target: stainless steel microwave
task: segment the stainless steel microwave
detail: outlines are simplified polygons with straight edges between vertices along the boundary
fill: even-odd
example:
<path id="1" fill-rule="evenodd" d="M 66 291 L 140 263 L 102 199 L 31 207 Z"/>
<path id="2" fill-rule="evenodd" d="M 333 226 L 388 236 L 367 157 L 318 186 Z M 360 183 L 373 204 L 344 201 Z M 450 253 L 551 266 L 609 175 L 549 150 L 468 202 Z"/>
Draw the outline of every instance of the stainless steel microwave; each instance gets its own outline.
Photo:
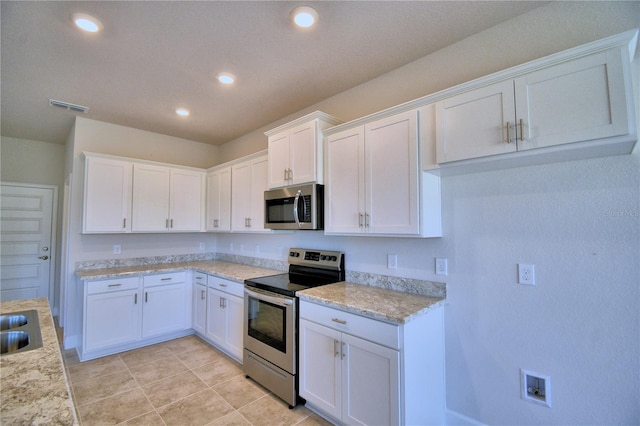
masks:
<path id="1" fill-rule="evenodd" d="M 303 185 L 293 186 L 265 191 L 264 195 L 265 215 L 265 228 L 277 230 L 322 230 L 324 223 L 324 189 L 323 185 L 317 184 L 305 184 Z"/>

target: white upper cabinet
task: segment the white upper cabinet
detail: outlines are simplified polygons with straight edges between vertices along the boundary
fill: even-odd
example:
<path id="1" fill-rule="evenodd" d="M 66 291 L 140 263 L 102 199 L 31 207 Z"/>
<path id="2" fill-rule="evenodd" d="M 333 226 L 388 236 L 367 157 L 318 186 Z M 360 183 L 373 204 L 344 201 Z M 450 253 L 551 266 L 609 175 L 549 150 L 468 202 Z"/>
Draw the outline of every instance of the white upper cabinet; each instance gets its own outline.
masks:
<path id="1" fill-rule="evenodd" d="M 206 220 L 206 230 L 216 232 L 231 231 L 231 167 L 223 167 L 225 168 L 212 170 L 207 173 L 207 197 Z"/>
<path id="2" fill-rule="evenodd" d="M 131 232 L 131 210 L 132 176 L 133 166 L 131 162 L 97 156 L 85 153 L 85 160 L 84 204 L 83 225 L 83 233 L 118 233 Z"/>
<path id="3" fill-rule="evenodd" d="M 416 109 L 366 123 L 363 125 L 329 134 L 327 138 L 327 175 L 325 193 L 325 234 L 357 234 L 407 236 L 441 236 L 440 215 L 440 193 L 439 178 L 431 176 L 431 183 L 419 172 L 418 155 L 418 118 Z M 437 223 L 422 223 L 421 207 L 432 208 L 438 213 L 429 217 Z M 423 206 L 422 202 L 428 199 L 435 202 L 429 206 Z"/>
<path id="4" fill-rule="evenodd" d="M 312 182 L 323 183 L 323 169 L 322 130 L 341 123 L 338 119 L 318 111 L 265 133 L 268 137 L 268 188 L 275 188 Z"/>
<path id="5" fill-rule="evenodd" d="M 199 171 L 166 167 L 140 163 L 134 163 L 133 201 L 133 216 L 132 231 L 137 232 L 197 232 L 202 230 L 203 224 L 203 203 L 204 171 Z"/>
<path id="6" fill-rule="evenodd" d="M 265 154 L 239 163 L 232 166 L 231 189 L 231 227 L 232 231 L 249 232 L 271 232 L 264 228 L 264 191 L 268 189 L 267 181 L 268 169 L 268 158 Z"/>
<path id="7" fill-rule="evenodd" d="M 558 159 L 582 158 L 588 156 L 626 153 L 630 152 L 635 141 L 628 63 L 628 51 L 623 46 L 550 64 L 543 63 L 515 72 L 513 77 L 502 80 L 443 99 L 436 103 L 437 149 L 437 163 L 445 163 L 553 147 L 554 152 L 546 151 Z M 558 156 L 559 151 L 565 153 L 573 149 L 572 157 Z M 596 140 L 596 144 L 574 144 Z M 529 157 L 541 154 L 531 151 Z M 482 78 L 475 84 L 482 84 Z"/>

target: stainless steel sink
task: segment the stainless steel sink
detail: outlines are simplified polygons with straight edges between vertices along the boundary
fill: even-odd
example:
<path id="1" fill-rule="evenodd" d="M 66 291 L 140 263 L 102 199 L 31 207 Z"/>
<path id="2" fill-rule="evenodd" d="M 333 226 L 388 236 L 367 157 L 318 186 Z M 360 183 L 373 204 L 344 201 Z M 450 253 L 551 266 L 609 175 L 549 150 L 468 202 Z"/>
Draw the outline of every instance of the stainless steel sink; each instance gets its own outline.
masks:
<path id="1" fill-rule="evenodd" d="M 37 310 L 28 310 L 30 311 L 13 312 L 0 315 L 0 354 L 1 356 L 24 352 L 43 347 Z"/>

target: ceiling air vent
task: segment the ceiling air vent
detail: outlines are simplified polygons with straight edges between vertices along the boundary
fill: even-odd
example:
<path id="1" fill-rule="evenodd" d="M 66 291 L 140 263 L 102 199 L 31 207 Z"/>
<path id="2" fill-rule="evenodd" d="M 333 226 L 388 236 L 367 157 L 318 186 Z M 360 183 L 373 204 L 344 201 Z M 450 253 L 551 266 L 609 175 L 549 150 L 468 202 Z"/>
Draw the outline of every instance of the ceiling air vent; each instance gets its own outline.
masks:
<path id="1" fill-rule="evenodd" d="M 49 98 L 49 102 L 50 106 L 54 107 L 68 110 L 74 112 L 82 113 L 86 113 L 89 109 L 89 107 L 74 104 L 66 102 L 50 99 Z"/>

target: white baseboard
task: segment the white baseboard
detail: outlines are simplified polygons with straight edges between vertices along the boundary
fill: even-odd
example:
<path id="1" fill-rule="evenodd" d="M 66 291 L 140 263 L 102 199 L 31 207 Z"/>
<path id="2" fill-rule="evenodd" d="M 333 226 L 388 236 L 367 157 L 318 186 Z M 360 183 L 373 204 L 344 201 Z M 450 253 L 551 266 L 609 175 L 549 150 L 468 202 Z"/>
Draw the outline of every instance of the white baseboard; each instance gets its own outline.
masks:
<path id="1" fill-rule="evenodd" d="M 452 410 L 447 409 L 445 413 L 446 425 L 475 426 L 487 426 L 482 423 L 474 419 L 461 414 L 456 412 Z"/>

